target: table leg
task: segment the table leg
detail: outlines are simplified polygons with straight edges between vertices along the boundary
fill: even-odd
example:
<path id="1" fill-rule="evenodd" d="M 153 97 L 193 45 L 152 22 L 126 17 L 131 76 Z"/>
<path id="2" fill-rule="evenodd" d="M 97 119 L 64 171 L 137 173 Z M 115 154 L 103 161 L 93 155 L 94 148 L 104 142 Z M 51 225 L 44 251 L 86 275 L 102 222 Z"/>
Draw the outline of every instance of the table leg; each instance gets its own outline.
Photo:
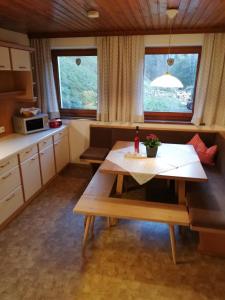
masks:
<path id="1" fill-rule="evenodd" d="M 123 188 L 123 184 L 124 176 L 119 174 L 117 177 L 116 193 L 119 196 L 123 195 L 122 194 Z M 108 227 L 110 227 L 110 225 L 116 225 L 118 221 L 118 219 L 114 218 L 110 218 L 108 221 Z"/>
<path id="2" fill-rule="evenodd" d="M 177 181 L 178 189 L 178 203 L 181 204 L 186 205 L 186 197 L 185 184 L 185 180 L 179 180 Z"/>
<path id="3" fill-rule="evenodd" d="M 117 195 L 121 195 L 123 190 L 123 182 L 124 176 L 119 174 L 117 177 L 116 193 Z"/>

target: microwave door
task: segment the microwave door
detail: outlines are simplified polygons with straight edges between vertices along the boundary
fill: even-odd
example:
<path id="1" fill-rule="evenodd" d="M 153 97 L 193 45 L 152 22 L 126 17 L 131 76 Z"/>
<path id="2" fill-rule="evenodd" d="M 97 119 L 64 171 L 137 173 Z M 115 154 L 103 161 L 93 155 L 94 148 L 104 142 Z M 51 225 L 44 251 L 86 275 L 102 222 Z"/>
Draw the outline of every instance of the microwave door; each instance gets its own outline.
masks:
<path id="1" fill-rule="evenodd" d="M 39 131 L 39 130 L 44 128 L 43 119 L 44 118 L 36 118 L 34 119 L 26 120 L 26 129 L 27 133 L 32 132 Z"/>

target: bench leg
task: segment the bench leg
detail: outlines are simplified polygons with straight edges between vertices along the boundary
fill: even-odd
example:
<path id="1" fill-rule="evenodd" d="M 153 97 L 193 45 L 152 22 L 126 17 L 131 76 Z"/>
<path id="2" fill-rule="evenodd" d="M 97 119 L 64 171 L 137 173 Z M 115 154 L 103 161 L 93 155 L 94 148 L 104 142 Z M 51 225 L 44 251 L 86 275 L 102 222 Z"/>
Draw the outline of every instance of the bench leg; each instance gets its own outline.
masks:
<path id="1" fill-rule="evenodd" d="M 176 243 L 174 231 L 174 225 L 169 224 L 171 225 L 169 225 L 170 239 L 171 242 L 172 256 L 174 264 L 176 264 Z"/>
<path id="2" fill-rule="evenodd" d="M 84 216 L 84 228 L 85 228 L 87 221 L 87 216 Z"/>
<path id="3" fill-rule="evenodd" d="M 87 219 L 85 227 L 83 242 L 83 250 L 85 249 L 86 243 L 88 236 L 90 226 L 91 222 L 92 216 L 87 216 Z"/>
<path id="4" fill-rule="evenodd" d="M 95 216 L 92 216 L 91 218 L 91 222 L 90 227 L 91 233 L 93 236 L 94 232 L 94 228 Z"/>
<path id="5" fill-rule="evenodd" d="M 111 222 L 110 217 L 107 217 L 107 227 L 110 228 L 111 226 Z"/>

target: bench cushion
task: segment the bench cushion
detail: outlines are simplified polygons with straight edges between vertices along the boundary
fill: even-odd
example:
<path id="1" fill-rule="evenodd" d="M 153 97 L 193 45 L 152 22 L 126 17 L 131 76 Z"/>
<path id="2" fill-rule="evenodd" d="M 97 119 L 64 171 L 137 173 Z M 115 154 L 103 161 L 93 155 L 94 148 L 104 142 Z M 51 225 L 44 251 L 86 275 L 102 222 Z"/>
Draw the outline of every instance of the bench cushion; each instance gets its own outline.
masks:
<path id="1" fill-rule="evenodd" d="M 80 159 L 90 160 L 97 161 L 104 161 L 109 152 L 109 148 L 108 148 L 90 147 L 84 151 L 80 157 Z"/>
<path id="2" fill-rule="evenodd" d="M 189 206 L 190 222 L 193 229 L 198 229 L 205 228 L 223 230 L 225 229 L 225 178 L 219 171 L 216 167 L 204 167 L 208 178 L 208 182 L 202 183 L 193 183 L 189 184 L 188 189 L 188 198 Z"/>

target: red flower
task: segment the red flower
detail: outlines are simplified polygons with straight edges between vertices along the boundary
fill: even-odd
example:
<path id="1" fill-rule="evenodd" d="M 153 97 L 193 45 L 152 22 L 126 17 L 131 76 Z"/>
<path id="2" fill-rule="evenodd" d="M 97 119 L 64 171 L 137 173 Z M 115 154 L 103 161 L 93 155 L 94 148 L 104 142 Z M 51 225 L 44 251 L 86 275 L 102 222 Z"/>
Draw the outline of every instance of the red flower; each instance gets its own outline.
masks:
<path id="1" fill-rule="evenodd" d="M 148 134 L 146 137 L 147 140 L 154 140 L 159 138 L 154 134 Z"/>

